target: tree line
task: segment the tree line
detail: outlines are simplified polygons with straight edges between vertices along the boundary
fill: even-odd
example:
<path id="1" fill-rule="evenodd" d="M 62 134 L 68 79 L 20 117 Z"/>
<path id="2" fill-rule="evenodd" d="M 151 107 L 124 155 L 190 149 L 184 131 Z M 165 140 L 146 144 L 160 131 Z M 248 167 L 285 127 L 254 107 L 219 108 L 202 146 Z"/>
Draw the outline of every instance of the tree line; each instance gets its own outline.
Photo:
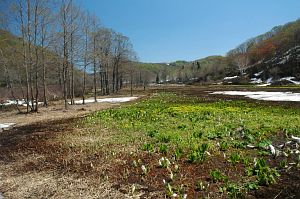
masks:
<path id="1" fill-rule="evenodd" d="M 61 86 L 65 107 L 67 110 L 69 104 L 74 104 L 75 92 L 80 87 L 82 91 L 79 91 L 84 103 L 88 91 L 87 84 L 92 78 L 93 92 L 95 102 L 98 94 L 106 95 L 117 92 L 121 89 L 125 78 L 130 78 L 130 71 L 131 63 L 137 59 L 129 38 L 120 33 L 101 25 L 100 20 L 97 16 L 81 8 L 72 0 L 54 0 L 50 1 L 38 0 L 14 0 L 4 2 L 6 11 L 0 15 L 1 29 L 7 29 L 19 37 L 20 46 L 9 45 L 5 44 L 5 39 L 0 40 L 1 49 L 5 48 L 6 52 L 0 51 L 0 57 L 4 67 L 6 86 L 10 88 L 12 97 L 14 94 L 13 84 L 18 84 L 22 88 L 27 106 L 27 112 L 38 112 L 38 102 L 42 100 L 45 107 L 48 105 L 47 92 L 48 82 L 53 81 L 49 76 L 56 79 Z M 74 78 L 80 74 L 80 83 Z"/>

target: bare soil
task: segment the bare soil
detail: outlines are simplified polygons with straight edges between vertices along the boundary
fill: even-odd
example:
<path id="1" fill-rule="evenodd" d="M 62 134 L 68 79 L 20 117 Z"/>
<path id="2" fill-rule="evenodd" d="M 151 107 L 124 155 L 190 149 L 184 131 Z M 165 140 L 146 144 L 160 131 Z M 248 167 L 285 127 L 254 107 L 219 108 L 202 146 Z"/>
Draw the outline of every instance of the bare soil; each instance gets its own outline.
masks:
<path id="1" fill-rule="evenodd" d="M 168 180 L 168 173 L 154 164 L 159 158 L 152 154 L 142 153 L 136 156 L 130 156 L 127 152 L 120 150 L 115 154 L 108 154 L 106 150 L 99 150 L 95 152 L 83 151 L 70 147 L 66 147 L 55 137 L 76 132 L 76 126 L 81 117 L 95 111 L 119 106 L 121 104 L 95 103 L 70 106 L 69 110 L 65 111 L 62 102 L 54 102 L 47 108 L 41 107 L 39 113 L 23 114 L 18 114 L 14 111 L 7 111 L 0 113 L 0 123 L 17 123 L 16 128 L 0 133 L 0 191 L 5 198 L 129 198 L 133 183 L 136 187 L 135 194 L 136 198 L 164 198 L 165 189 L 163 183 L 163 179 Z M 199 192 L 191 182 L 198 180 L 211 181 L 210 177 L 203 174 L 212 168 L 228 168 L 228 175 L 237 179 L 241 176 L 244 169 L 242 165 L 232 166 L 220 155 L 213 159 L 208 157 L 208 161 L 204 164 L 196 165 L 189 164 L 182 160 L 180 169 L 185 175 L 179 176 L 182 182 L 188 186 L 183 188 L 188 191 L 189 198 L 200 198 L 209 193 Z M 156 92 L 171 91 L 181 94 L 197 96 L 209 100 L 238 100 L 243 99 L 271 105 L 300 108 L 300 102 L 264 102 L 246 99 L 241 96 L 209 95 L 207 91 L 228 90 L 266 90 L 262 88 L 247 88 L 239 87 L 235 88 L 229 87 L 203 87 L 187 86 L 185 87 L 164 87 L 152 88 L 146 91 L 138 91 L 141 95 L 146 96 Z M 296 169 L 292 169 L 287 172 L 282 172 L 277 184 L 249 193 L 249 198 L 300 198 L 300 172 Z M 148 177 L 141 175 L 140 167 L 135 168 L 129 165 L 136 159 L 143 159 L 150 169 Z M 210 194 L 212 198 L 224 198 L 225 196 L 218 192 L 217 188 L 222 182 L 212 185 L 214 192 Z M 300 92 L 299 89 L 284 89 L 277 90 Z M 106 139 L 107 133 L 103 132 L 102 139 Z M 276 160 L 270 159 L 268 163 L 272 164 Z M 125 89 L 124 94 L 130 92 Z M 111 144 L 111 148 L 116 147 Z"/>

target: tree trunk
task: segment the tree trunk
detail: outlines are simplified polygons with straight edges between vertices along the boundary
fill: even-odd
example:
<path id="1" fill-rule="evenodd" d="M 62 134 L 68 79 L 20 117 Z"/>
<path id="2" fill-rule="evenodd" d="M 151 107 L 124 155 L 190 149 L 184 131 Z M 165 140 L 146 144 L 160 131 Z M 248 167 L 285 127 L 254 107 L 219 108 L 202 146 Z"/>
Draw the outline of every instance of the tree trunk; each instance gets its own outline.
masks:
<path id="1" fill-rule="evenodd" d="M 87 65 L 85 60 L 84 70 L 83 75 L 83 84 L 82 99 L 82 104 L 85 104 L 85 96 L 86 82 L 86 69 Z"/>
<path id="2" fill-rule="evenodd" d="M 18 101 L 15 96 L 14 93 L 13 87 L 11 82 L 8 70 L 7 65 L 4 60 L 4 58 L 2 50 L 0 48 L 0 53 L 3 59 L 4 71 L 5 69 L 4 73 L 5 73 L 6 84 L 9 88 L 11 93 L 11 95 L 16 102 L 16 108 L 20 114 L 21 111 L 18 106 Z"/>
<path id="3" fill-rule="evenodd" d="M 93 39 L 93 62 L 94 78 L 94 102 L 97 102 L 97 88 L 96 83 L 97 85 L 96 70 L 96 37 L 94 34 Z"/>
<path id="4" fill-rule="evenodd" d="M 132 97 L 133 95 L 133 72 L 131 72 L 130 77 L 130 93 Z"/>
<path id="5" fill-rule="evenodd" d="M 41 27 L 42 38 L 41 43 L 41 61 L 43 73 L 42 77 L 43 87 L 43 106 L 48 107 L 47 92 L 46 77 L 46 73 L 45 56 L 44 48 L 45 36 L 46 32 L 45 31 L 45 24 L 43 20 L 43 23 Z M 60 80 L 60 77 L 59 78 Z"/>
<path id="6" fill-rule="evenodd" d="M 71 64 L 70 62 L 71 66 L 71 88 L 70 92 L 71 104 L 74 105 L 74 95 L 75 97 L 74 90 L 74 70 L 73 55 L 73 33 L 71 33 L 71 39 L 70 43 L 71 42 L 70 48 Z"/>
<path id="7" fill-rule="evenodd" d="M 30 94 L 31 98 L 31 111 L 35 110 L 34 109 L 34 96 L 33 92 L 32 75 L 33 71 L 32 58 L 31 39 L 31 11 L 30 0 L 27 0 L 27 33 L 28 51 L 28 56 L 29 62 L 28 60 L 30 70 L 29 75 Z"/>
<path id="8" fill-rule="evenodd" d="M 115 84 L 116 78 L 115 77 L 116 73 L 115 75 L 116 71 L 116 68 L 114 63 L 112 75 L 112 93 L 115 93 Z"/>
<path id="9" fill-rule="evenodd" d="M 25 69 L 26 83 L 26 97 L 27 111 L 25 112 L 29 113 L 29 106 L 30 108 L 29 101 L 29 79 L 28 70 L 27 57 L 25 41 L 26 35 L 25 37 L 25 32 L 23 10 L 22 1 L 19 1 L 19 11 L 21 23 L 22 40 L 23 56 L 23 65 Z"/>
<path id="10" fill-rule="evenodd" d="M 37 112 L 38 112 L 38 98 L 39 94 L 38 83 L 38 66 L 39 58 L 38 60 L 39 55 L 38 54 L 37 37 L 38 21 L 37 16 L 38 18 L 38 4 L 37 1 L 35 5 L 34 18 L 34 37 L 35 55 L 35 102 L 36 102 L 34 111 Z"/>
<path id="11" fill-rule="evenodd" d="M 66 7 L 64 7 L 63 14 L 63 18 L 64 22 L 63 27 L 63 61 L 63 93 L 64 99 L 65 109 L 68 109 L 68 105 L 67 94 L 68 93 L 67 88 L 67 83 L 68 77 L 67 79 L 68 73 L 68 62 L 67 39 L 67 33 L 68 35 L 66 20 Z"/>

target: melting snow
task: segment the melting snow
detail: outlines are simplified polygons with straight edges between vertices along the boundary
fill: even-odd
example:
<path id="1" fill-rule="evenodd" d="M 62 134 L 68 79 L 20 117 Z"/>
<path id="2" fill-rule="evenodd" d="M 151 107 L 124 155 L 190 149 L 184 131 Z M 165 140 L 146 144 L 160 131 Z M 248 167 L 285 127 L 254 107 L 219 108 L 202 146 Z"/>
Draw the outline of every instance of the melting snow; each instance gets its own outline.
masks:
<path id="1" fill-rule="evenodd" d="M 259 84 L 263 82 L 261 79 L 262 78 L 251 78 L 251 82 L 249 83 L 258 84 Z"/>
<path id="2" fill-rule="evenodd" d="M 229 77 L 225 77 L 224 80 L 228 80 L 238 78 L 238 76 L 233 76 Z"/>
<path id="3" fill-rule="evenodd" d="M 7 130 L 11 128 L 16 124 L 14 123 L 0 123 L 0 132 L 4 131 L 2 130 Z"/>
<path id="4" fill-rule="evenodd" d="M 254 74 L 254 76 L 258 77 L 259 76 L 265 71 L 261 71 L 259 72 Z"/>
<path id="5" fill-rule="evenodd" d="M 217 92 L 213 92 L 209 94 L 214 94 L 233 95 L 244 96 L 253 99 L 269 101 L 300 101 L 300 93 L 284 92 L 271 92 L 259 91 L 255 92 L 249 91 L 221 91 Z"/>
<path id="6" fill-rule="evenodd" d="M 15 105 L 17 104 L 23 106 L 27 106 L 25 99 L 21 99 L 19 100 L 6 100 L 6 102 L 2 103 L 0 103 L 0 105 L 8 106 L 11 105 Z M 38 102 L 38 106 L 39 105 L 43 104 L 43 102 Z M 29 101 L 30 106 L 31 105 L 31 101 Z"/>
<path id="7" fill-rule="evenodd" d="M 298 81 L 296 81 L 292 80 L 296 78 L 294 77 L 284 77 L 280 79 L 280 81 L 285 80 L 286 80 L 294 84 L 299 85 L 300 85 L 300 82 Z"/>
<path id="8" fill-rule="evenodd" d="M 102 102 L 115 103 L 119 103 L 126 102 L 137 99 L 139 97 L 120 97 L 116 98 L 101 98 L 97 99 L 97 102 L 101 102 L 104 103 Z M 86 99 L 85 102 L 86 103 L 92 103 L 94 102 L 94 98 L 88 98 L 90 99 Z M 75 104 L 82 104 L 83 102 L 82 100 L 79 100 L 75 101 Z"/>

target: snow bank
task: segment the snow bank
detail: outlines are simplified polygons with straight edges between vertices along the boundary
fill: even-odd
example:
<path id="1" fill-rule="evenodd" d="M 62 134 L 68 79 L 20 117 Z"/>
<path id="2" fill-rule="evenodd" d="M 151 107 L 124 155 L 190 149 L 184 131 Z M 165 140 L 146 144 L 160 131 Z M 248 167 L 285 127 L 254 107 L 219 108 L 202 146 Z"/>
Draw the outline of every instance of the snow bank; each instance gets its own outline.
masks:
<path id="1" fill-rule="evenodd" d="M 254 74 L 255 77 L 257 77 L 261 75 L 264 71 L 260 71 L 260 72 Z"/>
<path id="2" fill-rule="evenodd" d="M 11 105 L 15 105 L 17 104 L 21 106 L 27 106 L 25 99 L 22 99 L 18 100 L 7 100 L 3 103 L 0 103 L 0 105 L 7 106 Z M 43 102 L 38 102 L 38 106 L 39 105 L 43 104 Z M 31 105 L 31 101 L 29 101 L 30 106 Z"/>
<path id="3" fill-rule="evenodd" d="M 14 126 L 16 124 L 14 123 L 0 123 L 0 132 L 2 132 L 4 130 L 8 130 Z"/>
<path id="4" fill-rule="evenodd" d="M 253 99 L 268 101 L 300 101 L 300 93 L 284 92 L 271 92 L 259 91 L 255 92 L 249 91 L 221 91 L 217 92 L 213 92 L 209 94 L 220 94 L 227 95 L 244 96 Z"/>
<path id="5" fill-rule="evenodd" d="M 117 98 L 101 98 L 97 99 L 97 102 L 104 103 L 102 102 L 113 103 L 119 103 L 131 101 L 136 99 L 139 97 L 119 97 Z M 94 98 L 88 98 L 90 99 L 85 99 L 85 103 L 92 103 L 94 102 Z M 83 100 L 79 100 L 75 101 L 75 104 L 82 104 L 83 102 Z"/>
<path id="6" fill-rule="evenodd" d="M 296 78 L 295 77 L 284 77 L 279 80 L 280 81 L 285 80 L 297 85 L 300 85 L 300 81 L 296 81 L 292 80 Z"/>
<path id="7" fill-rule="evenodd" d="M 251 82 L 249 83 L 255 84 L 259 84 L 263 82 L 261 79 L 262 78 L 251 78 Z"/>

